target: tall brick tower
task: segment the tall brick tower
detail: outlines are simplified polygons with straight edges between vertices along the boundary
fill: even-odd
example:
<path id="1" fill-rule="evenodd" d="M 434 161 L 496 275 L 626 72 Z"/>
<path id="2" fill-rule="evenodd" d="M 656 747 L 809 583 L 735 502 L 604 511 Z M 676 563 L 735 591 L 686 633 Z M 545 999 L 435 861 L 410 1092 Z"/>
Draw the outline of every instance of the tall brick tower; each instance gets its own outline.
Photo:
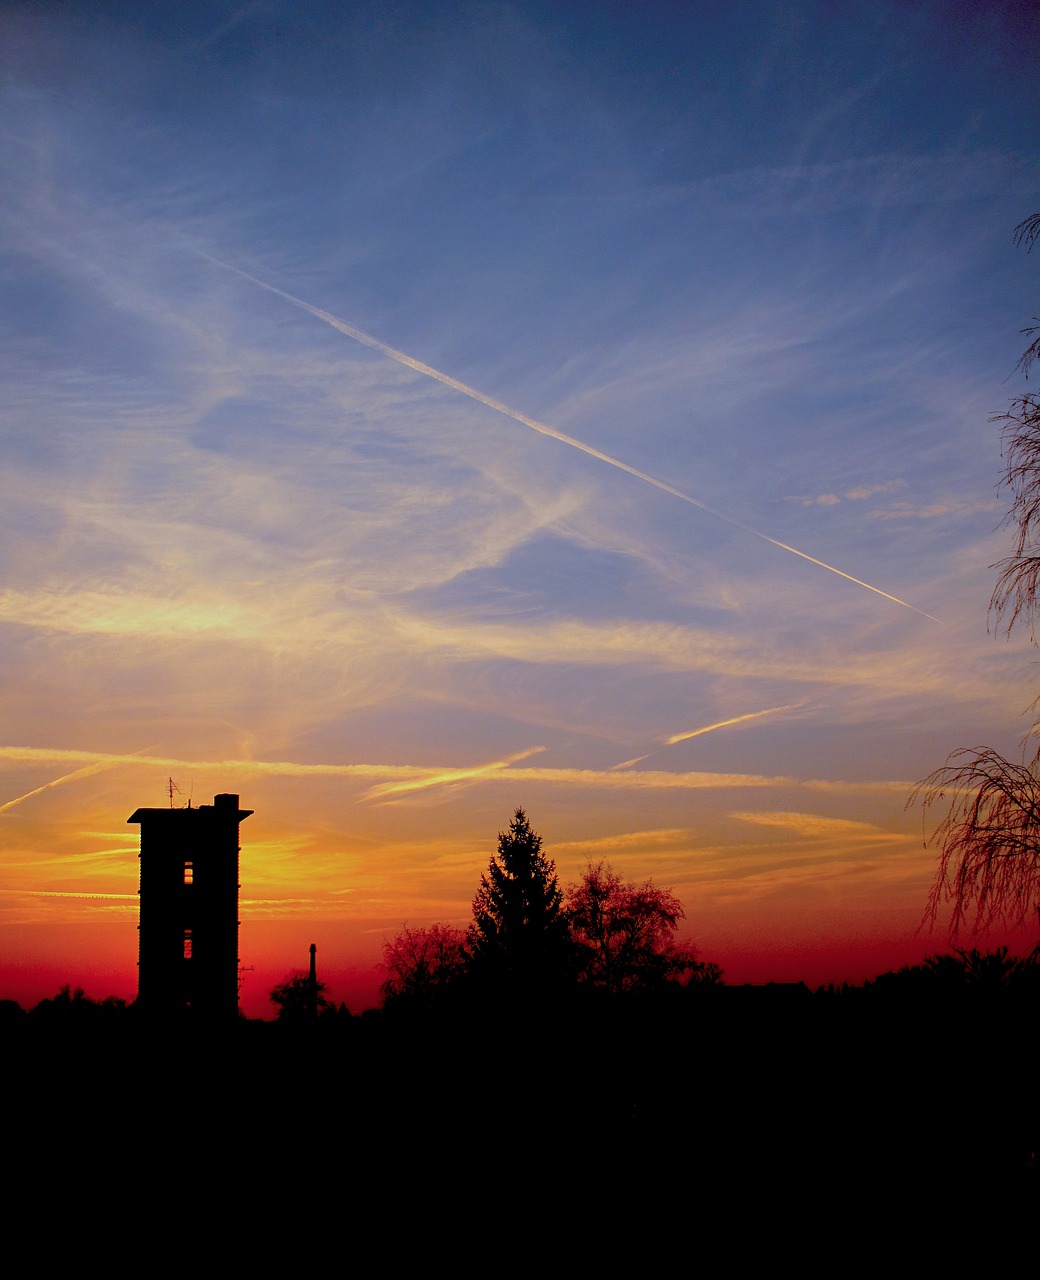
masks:
<path id="1" fill-rule="evenodd" d="M 254 811 L 240 809 L 238 794 L 219 794 L 211 806 L 135 810 L 127 822 L 141 824 L 141 851 L 138 1003 L 143 1012 L 166 1017 L 190 1009 L 195 1017 L 210 1022 L 233 1022 L 238 1012 L 238 952 L 239 824 Z"/>

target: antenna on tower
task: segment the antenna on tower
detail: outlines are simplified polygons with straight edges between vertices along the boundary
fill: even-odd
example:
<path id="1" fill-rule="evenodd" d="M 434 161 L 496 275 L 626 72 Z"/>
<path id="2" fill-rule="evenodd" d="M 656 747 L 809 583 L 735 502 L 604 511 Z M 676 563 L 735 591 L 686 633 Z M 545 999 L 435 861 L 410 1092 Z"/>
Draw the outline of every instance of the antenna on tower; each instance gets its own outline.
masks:
<path id="1" fill-rule="evenodd" d="M 174 801 L 174 794 L 183 795 L 182 790 L 175 782 L 171 775 L 168 779 L 168 791 L 171 809 L 175 808 Z"/>

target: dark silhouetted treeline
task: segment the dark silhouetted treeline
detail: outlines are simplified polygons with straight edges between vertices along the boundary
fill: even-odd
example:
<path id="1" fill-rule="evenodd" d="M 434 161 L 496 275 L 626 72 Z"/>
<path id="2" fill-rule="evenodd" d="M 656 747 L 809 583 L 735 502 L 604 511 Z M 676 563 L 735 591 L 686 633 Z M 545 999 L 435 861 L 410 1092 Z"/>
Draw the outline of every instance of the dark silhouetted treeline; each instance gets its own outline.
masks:
<path id="1" fill-rule="evenodd" d="M 547 1232 L 586 1259 L 641 1259 L 651 1232 L 655 1250 L 689 1238 L 731 1261 L 759 1257 L 769 1241 L 800 1254 L 824 1248 L 828 1231 L 892 1251 L 910 1227 L 921 1236 L 994 1222 L 997 1211 L 1027 1235 L 1040 1191 L 1038 1106 L 1035 1085 L 1038 1039 L 1037 962 L 971 954 L 942 956 L 866 984 L 809 991 L 802 983 L 610 992 L 592 988 L 551 1004 L 456 1003 L 410 1012 L 390 1009 L 276 1021 L 243 1019 L 223 1031 L 139 1022 L 134 1007 L 64 991 L 28 1011 L 0 1004 L 9 1163 L 25 1191 L 54 1185 L 102 1233 L 115 1213 L 127 1238 L 146 1231 L 146 1253 L 202 1223 L 232 1254 L 284 1265 L 313 1258 L 342 1227 L 393 1251 L 473 1246 L 530 1259 Z M 993 968 L 1003 980 L 976 981 Z"/>
<path id="2" fill-rule="evenodd" d="M 0 1003 L 0 1026 L 13 1110 L 26 1111 L 67 1160 L 86 1162 L 84 1151 L 111 1141 L 114 1122 L 133 1135 L 135 1160 L 167 1171 L 188 1160 L 193 1177 L 214 1180 L 229 1165 L 273 1177 L 307 1169 L 310 1200 L 333 1213 L 351 1176 L 385 1189 L 404 1222 L 427 1199 L 496 1195 L 536 1174 L 540 1196 L 595 1198 L 602 1213 L 617 1198 L 655 1213 L 725 1198 L 765 1197 L 933 1180 L 952 1170 L 1010 1195 L 1037 1186 L 1040 1108 L 1034 1087 L 1040 1024 L 1040 955 L 958 949 L 856 986 L 810 989 L 801 983 L 729 986 L 674 935 L 682 907 L 668 890 L 627 884 L 601 863 L 564 891 L 522 811 L 517 812 L 479 886 L 471 929 L 405 929 L 388 947 L 384 1007 L 356 1016 L 327 1000 L 315 968 L 275 988 L 279 1017 L 205 1028 L 187 1017 L 158 1024 L 118 999 L 95 1001 L 68 987 L 27 1011 Z"/>
<path id="3" fill-rule="evenodd" d="M 604 862 L 589 865 L 578 883 L 562 890 L 552 860 L 543 853 L 541 837 L 533 830 L 523 809 L 516 810 L 507 830 L 499 833 L 497 854 L 491 858 L 474 898 L 472 921 L 466 931 L 439 922 L 427 928 L 407 928 L 385 944 L 383 998 L 388 1011 L 415 1015 L 452 1006 L 533 1004 L 541 1007 L 571 1000 L 580 992 L 587 1001 L 625 994 L 660 992 L 674 986 L 715 986 L 723 981 L 719 966 L 702 961 L 692 943 L 674 938 L 684 911 L 675 894 L 648 881 L 642 884 L 627 883 Z"/>
<path id="4" fill-rule="evenodd" d="M 159 1142 L 179 1143 L 188 1132 L 209 1152 L 232 1118 L 247 1160 L 307 1161 L 329 1146 L 378 1163 L 388 1150 L 436 1152 L 451 1165 L 508 1139 L 556 1176 L 580 1149 L 583 1167 L 634 1194 L 649 1170 L 681 1153 L 720 1184 L 766 1187 L 770 1179 L 879 1176 L 922 1177 L 950 1167 L 1011 1182 L 1035 1179 L 1040 1130 L 1035 1089 L 1040 978 L 1037 954 L 1016 959 L 1003 950 L 950 952 L 859 986 L 810 989 L 801 984 L 660 988 L 622 993 L 587 987 L 548 1001 L 492 1001 L 485 992 L 435 1006 L 399 1006 L 352 1016 L 342 1007 L 314 1020 L 248 1021 L 221 1031 L 137 1023 L 133 1006 L 89 999 L 67 988 L 27 1012 L 8 1002 L 0 1007 L 6 1065 L 15 1096 L 38 1107 L 52 1097 L 65 1107 L 132 1115 Z"/>

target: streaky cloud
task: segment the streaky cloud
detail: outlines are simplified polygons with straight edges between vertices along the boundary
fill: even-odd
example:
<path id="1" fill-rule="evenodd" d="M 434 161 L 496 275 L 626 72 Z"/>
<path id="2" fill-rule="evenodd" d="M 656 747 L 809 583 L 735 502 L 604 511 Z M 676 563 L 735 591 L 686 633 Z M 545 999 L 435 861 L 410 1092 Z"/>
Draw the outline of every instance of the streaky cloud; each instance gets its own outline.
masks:
<path id="1" fill-rule="evenodd" d="M 363 799 L 374 799 L 401 793 L 411 792 L 454 783 L 479 780 L 509 768 L 513 764 L 544 751 L 544 747 L 534 747 L 496 761 L 474 766 L 446 770 L 426 778 L 377 784 L 366 793 Z"/>
<path id="2" fill-rule="evenodd" d="M 554 842 L 552 848 L 553 856 L 568 856 L 577 853 L 587 854 L 607 852 L 642 852 L 648 847 L 668 846 L 688 842 L 692 834 L 688 828 L 668 828 L 633 832 L 625 832 L 614 835 L 578 840 Z"/>
<path id="3" fill-rule="evenodd" d="M 741 821 L 788 831 L 802 837 L 818 839 L 832 839 L 837 838 L 875 843 L 889 843 L 906 844 L 907 833 L 886 831 L 875 824 L 863 821 L 802 812 L 778 811 L 760 811 L 756 812 L 734 812 L 730 816 Z"/>
<path id="4" fill-rule="evenodd" d="M 580 451 L 719 519 L 742 531 L 853 583 L 881 597 L 938 623 L 938 619 L 915 606 L 828 563 L 749 526 L 675 487 L 553 427 L 518 411 L 472 387 L 398 350 L 330 313 L 209 254 L 199 252 L 200 256 L 301 309 L 352 339 L 534 430 Z"/>
<path id="5" fill-rule="evenodd" d="M 798 788 L 823 791 L 905 795 L 913 783 L 907 781 L 873 780 L 800 779 L 790 775 L 765 775 L 730 773 L 561 768 L 475 766 L 468 770 L 460 768 L 361 763 L 337 764 L 225 759 L 211 761 L 139 754 L 94 753 L 78 749 L 0 746 L 0 760 L 28 763 L 49 759 L 168 769 L 220 770 L 226 774 L 296 777 L 376 778 L 437 784 L 452 781 L 452 775 L 460 775 L 469 781 L 550 783 L 613 789 L 679 789 Z M 540 749 L 536 748 L 517 755 L 520 759 Z"/>
<path id="6" fill-rule="evenodd" d="M 629 769 L 649 758 L 649 754 L 645 754 L 621 762 L 611 767 L 612 771 L 624 770 Z"/>
<path id="7" fill-rule="evenodd" d="M 5 812 L 29 799 L 61 784 L 85 778 L 115 767 L 120 762 L 103 760 L 95 763 L 89 764 L 77 770 L 61 776 L 0 805 L 0 813 Z"/>
<path id="8" fill-rule="evenodd" d="M 716 730 L 754 720 L 772 714 L 795 709 L 805 705 L 804 703 L 797 703 L 767 709 L 734 717 L 693 730 L 671 735 L 664 740 L 664 746 L 670 746 L 702 736 Z M 612 766 L 612 770 L 626 770 L 657 753 L 649 753 Z"/>
<path id="9" fill-rule="evenodd" d="M 765 709 L 761 711 L 737 716 L 693 730 L 672 735 L 665 740 L 665 744 L 671 746 L 706 734 L 721 729 L 761 718 L 765 716 L 796 709 L 804 705 L 804 703 L 797 703 Z"/>
<path id="10" fill-rule="evenodd" d="M 124 901 L 131 903 L 139 900 L 139 894 L 101 893 L 92 893 L 84 892 L 5 888 L 1 892 L 19 897 L 100 900 Z"/>
<path id="11" fill-rule="evenodd" d="M 789 166 L 747 168 L 707 178 L 672 193 L 714 198 L 736 208 L 754 209 L 757 215 L 793 209 L 820 212 L 862 207 L 878 210 L 902 206 L 938 204 L 972 197 L 980 190 L 1000 190 L 1017 164 L 1014 157 L 991 149 L 964 153 L 959 150 L 937 155 L 910 156 L 894 153 L 847 158 L 834 162 L 803 163 Z"/>

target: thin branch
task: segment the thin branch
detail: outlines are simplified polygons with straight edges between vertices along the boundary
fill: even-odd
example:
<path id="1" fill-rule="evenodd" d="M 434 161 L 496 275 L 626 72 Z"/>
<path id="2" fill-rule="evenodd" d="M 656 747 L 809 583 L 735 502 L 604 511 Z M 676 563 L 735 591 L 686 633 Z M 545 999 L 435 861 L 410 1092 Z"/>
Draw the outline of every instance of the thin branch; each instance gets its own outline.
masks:
<path id="1" fill-rule="evenodd" d="M 1040 235 L 1040 213 L 1034 213 L 1017 225 L 1014 231 L 1014 242 L 1017 248 L 1025 244 L 1028 253 Z"/>
<path id="2" fill-rule="evenodd" d="M 1011 555 L 991 566 L 999 572 L 989 606 L 997 630 L 1009 632 L 1019 619 L 1027 623 L 1031 639 L 1036 643 L 1037 606 L 1040 589 L 1040 397 L 1030 394 L 1015 400 L 1007 412 L 996 416 L 991 420 L 1003 422 L 1002 451 L 1006 465 L 1003 482 L 1012 492 L 1012 503 L 1003 524 L 1016 530 L 1015 546 Z"/>
<path id="3" fill-rule="evenodd" d="M 933 927 L 943 906 L 952 902 L 951 936 L 955 936 L 970 923 L 970 933 L 983 932 L 998 924 L 1021 924 L 1040 903 L 1040 781 L 1034 764 L 1013 764 L 990 748 L 981 747 L 953 752 L 943 767 L 935 771 L 913 788 L 907 805 L 921 803 L 924 819 L 936 804 L 948 803 L 947 813 L 924 843 L 939 845 L 939 864 L 924 919 Z"/>
<path id="4" fill-rule="evenodd" d="M 998 923 L 1022 923 L 1035 906 L 1040 911 L 1040 751 L 1019 766 L 987 747 L 954 751 L 946 762 L 912 789 L 907 805 L 921 804 L 924 823 L 935 805 L 946 804 L 946 814 L 924 841 L 939 846 L 939 861 L 923 920 L 933 927 L 942 908 L 952 902 L 952 937 L 970 921 L 974 933 Z M 1016 531 L 1013 554 L 992 566 L 998 573 L 988 609 L 996 629 L 1009 633 L 1019 620 L 1025 622 L 1034 645 L 1040 608 L 1040 396 L 1027 392 L 1011 402 L 1008 410 L 992 419 L 1003 423 L 1001 445 L 1006 468 L 1003 481 L 1011 491 L 1012 501 L 1003 525 Z M 1027 378 L 1040 353 L 1040 321 L 1023 331 L 1030 341 L 1017 366 Z M 1040 213 L 1034 213 L 1015 227 L 1015 244 L 1030 250 L 1040 237 Z"/>

